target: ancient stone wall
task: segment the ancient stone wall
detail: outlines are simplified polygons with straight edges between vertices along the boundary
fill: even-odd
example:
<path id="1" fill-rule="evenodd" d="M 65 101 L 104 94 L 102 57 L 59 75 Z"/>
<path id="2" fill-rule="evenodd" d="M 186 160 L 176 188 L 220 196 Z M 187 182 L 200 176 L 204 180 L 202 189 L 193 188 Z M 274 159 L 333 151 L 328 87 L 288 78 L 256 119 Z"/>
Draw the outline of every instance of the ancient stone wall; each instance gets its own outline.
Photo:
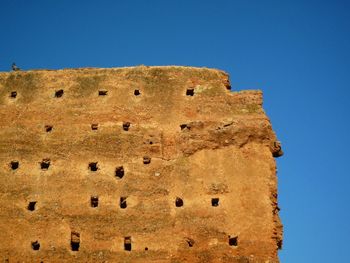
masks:
<path id="1" fill-rule="evenodd" d="M 0 73 L 0 261 L 10 262 L 278 262 L 277 249 L 282 245 L 282 228 L 278 216 L 276 167 L 274 158 L 283 154 L 269 121 L 262 108 L 262 93 L 258 91 L 231 92 L 228 75 L 220 70 L 185 67 L 140 67 L 127 68 L 46 70 Z"/>

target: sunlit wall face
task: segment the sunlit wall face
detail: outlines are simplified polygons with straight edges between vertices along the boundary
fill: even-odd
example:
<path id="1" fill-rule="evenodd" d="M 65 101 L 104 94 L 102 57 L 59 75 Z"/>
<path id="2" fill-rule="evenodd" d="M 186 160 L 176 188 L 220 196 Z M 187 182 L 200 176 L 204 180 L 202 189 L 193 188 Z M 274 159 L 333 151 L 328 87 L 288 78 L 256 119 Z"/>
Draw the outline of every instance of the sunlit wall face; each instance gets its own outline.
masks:
<path id="1" fill-rule="evenodd" d="M 72 67 L 104 67 L 138 65 L 187 65 L 213 67 L 223 69 L 231 75 L 232 90 L 261 89 L 264 93 L 264 108 L 273 123 L 273 127 L 283 144 L 285 155 L 278 159 L 279 201 L 284 229 L 284 243 L 280 256 L 281 262 L 343 262 L 347 260 L 346 253 L 350 235 L 348 202 L 349 203 L 347 170 L 349 141 L 347 137 L 349 127 L 347 98 L 349 94 L 348 79 L 350 65 L 349 36 L 349 2 L 340 0 L 304 1 L 152 1 L 102 1 L 36 1 L 28 2 L 4 0 L 1 4 L 0 15 L 1 26 L 0 71 L 10 70 L 13 62 L 22 69 L 45 68 L 54 69 Z M 324 237 L 329 240 L 325 249 Z"/>

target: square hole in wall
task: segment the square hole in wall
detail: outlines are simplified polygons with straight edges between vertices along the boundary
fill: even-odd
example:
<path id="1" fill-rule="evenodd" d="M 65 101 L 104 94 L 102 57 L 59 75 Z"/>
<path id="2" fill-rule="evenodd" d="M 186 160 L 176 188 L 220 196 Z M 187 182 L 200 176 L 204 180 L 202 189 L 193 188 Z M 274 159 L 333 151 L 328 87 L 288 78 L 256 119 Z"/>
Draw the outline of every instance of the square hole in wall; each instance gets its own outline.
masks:
<path id="1" fill-rule="evenodd" d="M 45 131 L 47 132 L 51 132 L 53 130 L 53 126 L 51 125 L 45 125 Z"/>
<path id="2" fill-rule="evenodd" d="M 212 198 L 211 201 L 212 206 L 215 207 L 219 206 L 219 198 Z"/>
<path id="3" fill-rule="evenodd" d="M 147 156 L 144 156 L 143 159 L 143 163 L 146 164 L 150 164 L 151 162 L 151 158 Z"/>
<path id="4" fill-rule="evenodd" d="M 98 207 L 99 201 L 99 200 L 98 196 L 91 196 L 91 207 L 96 208 L 94 207 Z"/>
<path id="5" fill-rule="evenodd" d="M 98 170 L 99 169 L 98 166 L 98 162 L 90 162 L 88 166 L 90 171 L 93 171 L 94 172 Z"/>
<path id="6" fill-rule="evenodd" d="M 177 197 L 176 196 L 175 203 L 176 207 L 182 207 L 183 205 L 183 200 L 181 198 Z"/>
<path id="7" fill-rule="evenodd" d="M 132 247 L 131 241 L 131 237 L 129 236 L 127 237 L 125 237 L 124 240 L 124 250 L 129 251 L 131 251 Z"/>
<path id="8" fill-rule="evenodd" d="M 17 161 L 11 161 L 10 164 L 11 169 L 14 170 L 18 169 L 19 167 L 19 162 Z"/>
<path id="9" fill-rule="evenodd" d="M 191 238 L 186 238 L 186 241 L 189 247 L 193 247 L 195 243 L 195 241 Z"/>
<path id="10" fill-rule="evenodd" d="M 40 164 L 41 169 L 44 170 L 48 170 L 50 166 L 50 159 L 43 159 L 41 163 Z"/>
<path id="11" fill-rule="evenodd" d="M 10 98 L 15 99 L 17 96 L 17 91 L 11 91 L 10 94 Z"/>
<path id="12" fill-rule="evenodd" d="M 136 89 L 134 91 L 134 95 L 137 96 L 141 95 L 141 94 L 140 90 Z"/>
<path id="13" fill-rule="evenodd" d="M 123 129 L 124 131 L 128 131 L 130 127 L 131 123 L 129 122 L 123 122 Z"/>
<path id="14" fill-rule="evenodd" d="M 63 89 L 62 89 L 55 91 L 55 97 L 57 98 L 61 98 L 62 97 L 64 93 Z"/>
<path id="15" fill-rule="evenodd" d="M 187 130 L 185 129 L 190 130 L 190 126 L 186 124 L 181 124 L 180 127 L 181 130 Z"/>
<path id="16" fill-rule="evenodd" d="M 127 197 L 120 197 L 120 208 L 124 209 L 127 208 L 127 199 L 126 201 Z"/>
<path id="17" fill-rule="evenodd" d="M 36 208 L 37 201 L 30 201 L 28 204 L 27 209 L 30 211 L 34 211 Z"/>
<path id="18" fill-rule="evenodd" d="M 74 251 L 79 251 L 80 245 L 80 233 L 73 231 L 71 233 L 71 250 Z"/>
<path id="19" fill-rule="evenodd" d="M 108 92 L 107 90 L 99 90 L 98 93 L 99 96 L 106 96 Z"/>
<path id="20" fill-rule="evenodd" d="M 232 246 L 237 246 L 238 244 L 238 238 L 239 237 L 235 236 L 234 237 L 228 236 L 229 245 Z"/>
<path id="21" fill-rule="evenodd" d="M 188 89 L 186 91 L 186 96 L 194 96 L 194 89 L 192 88 Z"/>
<path id="22" fill-rule="evenodd" d="M 124 173 L 124 169 L 123 166 L 120 166 L 116 168 L 115 172 L 115 176 L 120 179 L 123 178 L 125 171 Z"/>
<path id="23" fill-rule="evenodd" d="M 31 246 L 33 250 L 39 250 L 40 248 L 40 243 L 37 241 L 33 241 L 35 242 L 31 242 Z"/>
<path id="24" fill-rule="evenodd" d="M 92 124 L 91 125 L 91 130 L 98 130 L 98 124 L 96 123 Z"/>

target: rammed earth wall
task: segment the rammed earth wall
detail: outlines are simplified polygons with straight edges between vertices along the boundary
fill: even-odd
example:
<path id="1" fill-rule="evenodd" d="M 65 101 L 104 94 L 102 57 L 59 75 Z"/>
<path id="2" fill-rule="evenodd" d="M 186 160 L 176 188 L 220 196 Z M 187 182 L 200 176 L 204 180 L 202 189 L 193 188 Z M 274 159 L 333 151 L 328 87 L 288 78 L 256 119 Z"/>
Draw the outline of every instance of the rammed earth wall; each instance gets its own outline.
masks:
<path id="1" fill-rule="evenodd" d="M 282 243 L 282 227 L 278 216 L 276 166 L 274 158 L 280 156 L 282 152 L 270 123 L 262 108 L 262 93 L 258 91 L 231 91 L 227 74 L 220 70 L 185 67 L 140 67 L 127 68 L 46 70 L 0 73 L 0 260 L 7 262 L 278 262 L 277 251 Z"/>

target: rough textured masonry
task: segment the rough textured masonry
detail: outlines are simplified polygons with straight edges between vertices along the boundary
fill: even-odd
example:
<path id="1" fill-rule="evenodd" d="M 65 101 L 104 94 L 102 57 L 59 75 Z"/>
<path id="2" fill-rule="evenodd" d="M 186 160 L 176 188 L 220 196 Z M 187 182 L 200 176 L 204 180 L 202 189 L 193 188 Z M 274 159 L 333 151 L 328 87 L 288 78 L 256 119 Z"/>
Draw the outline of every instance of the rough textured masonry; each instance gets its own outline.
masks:
<path id="1" fill-rule="evenodd" d="M 0 73 L 0 262 L 265 262 L 278 262 L 277 250 L 282 246 L 282 226 L 278 217 L 276 166 L 274 158 L 282 155 L 281 147 L 262 108 L 262 93 L 258 91 L 231 92 L 228 75 L 222 71 L 212 69 L 184 67 L 152 67 L 141 66 L 128 68 L 44 70 Z"/>

